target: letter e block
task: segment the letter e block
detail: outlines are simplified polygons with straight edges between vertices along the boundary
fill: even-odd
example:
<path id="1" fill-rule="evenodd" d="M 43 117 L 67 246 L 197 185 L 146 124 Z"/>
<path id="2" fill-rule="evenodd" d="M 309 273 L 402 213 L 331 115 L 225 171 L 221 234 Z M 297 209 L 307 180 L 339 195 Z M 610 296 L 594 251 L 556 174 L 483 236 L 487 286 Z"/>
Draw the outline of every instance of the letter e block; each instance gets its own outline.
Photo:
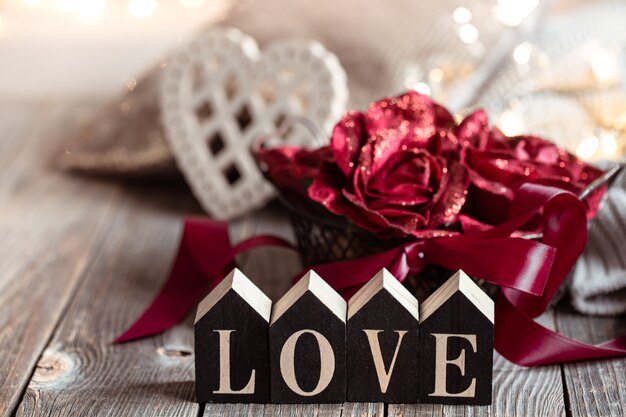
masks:
<path id="1" fill-rule="evenodd" d="M 492 388 L 494 303 L 463 271 L 459 271 L 422 303 L 420 315 L 419 356 L 419 380 L 420 402 L 429 403 L 483 405 L 491 405 Z"/>

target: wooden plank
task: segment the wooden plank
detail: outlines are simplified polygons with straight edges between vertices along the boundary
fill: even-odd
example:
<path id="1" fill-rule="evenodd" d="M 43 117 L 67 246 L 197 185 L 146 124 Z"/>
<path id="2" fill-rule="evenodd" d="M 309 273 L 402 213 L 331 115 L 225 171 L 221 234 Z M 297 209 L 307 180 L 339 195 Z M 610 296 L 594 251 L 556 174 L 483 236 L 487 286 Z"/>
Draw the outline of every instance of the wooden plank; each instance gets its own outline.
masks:
<path id="1" fill-rule="evenodd" d="M 600 416 L 605 417 L 626 415 L 626 361 L 622 358 L 580 362 L 562 365 L 569 406 L 570 415 L 574 417 L 581 416 L 587 417 Z M 599 343 L 626 334 L 626 317 L 597 317 L 580 315 L 567 308 L 562 308 L 557 311 L 557 321 L 558 329 L 566 335 L 591 343 Z"/>
<path id="2" fill-rule="evenodd" d="M 199 407 L 193 400 L 193 363 L 191 322 L 187 322 L 162 335 L 123 345 L 112 345 L 113 338 L 142 311 L 153 297 L 166 276 L 180 237 L 181 227 L 180 217 L 183 213 L 197 211 L 197 206 L 186 190 L 165 189 L 161 187 L 143 187 L 123 195 L 126 201 L 113 222 L 106 225 L 110 233 L 97 257 L 91 263 L 80 288 L 77 292 L 48 347 L 42 356 L 17 413 L 18 416 L 37 415 L 59 416 L 76 415 L 102 415 L 145 416 L 157 415 L 180 416 L 196 416 Z"/>
<path id="3" fill-rule="evenodd" d="M 0 157 L 0 252 L 0 351 L 4 354 L 0 366 L 0 416 L 12 415 L 37 362 L 78 283 L 80 275 L 87 265 L 87 259 L 97 251 L 107 232 L 99 227 L 111 214 L 111 208 L 116 198 L 118 187 L 110 184 L 88 182 L 82 179 L 69 177 L 53 169 L 49 163 L 50 155 L 60 144 L 50 136 L 60 120 L 65 118 L 72 108 L 67 106 L 54 106 L 39 104 L 1 103 L 0 108 L 0 131 L 2 135 Z"/>
<path id="4" fill-rule="evenodd" d="M 478 416 L 519 417 L 523 416 L 536 417 L 544 416 L 548 417 L 564 416 L 565 412 L 560 367 L 556 365 L 536 368 L 524 368 L 511 363 L 498 354 L 494 353 L 493 392 L 492 406 L 463 406 L 432 404 L 389 405 L 388 416 L 393 417 L 464 416 Z M 550 312 L 539 319 L 545 325 L 553 325 L 553 316 Z"/>
<path id="5" fill-rule="evenodd" d="M 343 405 L 325 404 L 268 404 L 264 405 L 258 404 L 207 404 L 203 417 L 250 417 L 254 416 L 275 417 L 365 417 L 369 416 L 376 417 L 381 417 L 385 416 L 383 403 L 347 403 Z"/>

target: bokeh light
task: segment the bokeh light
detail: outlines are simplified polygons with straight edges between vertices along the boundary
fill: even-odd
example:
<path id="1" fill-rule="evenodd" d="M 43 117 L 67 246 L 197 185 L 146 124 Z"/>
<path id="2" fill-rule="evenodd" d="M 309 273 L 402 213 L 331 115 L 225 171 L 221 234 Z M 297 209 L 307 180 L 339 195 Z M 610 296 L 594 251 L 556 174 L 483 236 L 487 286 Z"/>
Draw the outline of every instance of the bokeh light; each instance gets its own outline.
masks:
<path id="1" fill-rule="evenodd" d="M 196 8 L 201 6 L 205 4 L 206 2 L 206 0 L 180 0 L 180 3 L 184 6 L 190 8 Z"/>
<path id="2" fill-rule="evenodd" d="M 80 16 L 87 20 L 96 20 L 101 17 L 105 10 L 106 6 L 106 0 L 81 0 L 78 11 Z"/>
<path id="3" fill-rule="evenodd" d="M 155 13 L 156 7 L 156 0 L 128 0 L 128 9 L 131 15 L 137 18 L 143 19 L 148 17 Z"/>
<path id="4" fill-rule="evenodd" d="M 472 15 L 471 11 L 464 7 L 458 7 L 454 10 L 453 15 L 453 20 L 458 23 L 461 24 L 469 23 L 472 19 Z"/>
<path id="5" fill-rule="evenodd" d="M 461 40 L 465 43 L 470 44 L 475 42 L 478 40 L 479 34 L 478 29 L 473 25 L 468 23 L 462 25 L 459 29 L 458 33 Z"/>

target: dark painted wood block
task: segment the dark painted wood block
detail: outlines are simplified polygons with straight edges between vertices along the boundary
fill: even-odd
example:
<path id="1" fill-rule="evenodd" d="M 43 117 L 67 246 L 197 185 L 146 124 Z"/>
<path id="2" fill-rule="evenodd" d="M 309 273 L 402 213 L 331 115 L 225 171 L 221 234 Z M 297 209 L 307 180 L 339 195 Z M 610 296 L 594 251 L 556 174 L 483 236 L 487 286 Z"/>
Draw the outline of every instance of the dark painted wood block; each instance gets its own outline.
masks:
<path id="1" fill-rule="evenodd" d="M 266 403 L 270 401 L 269 350 L 269 321 L 271 313 L 271 300 L 236 268 L 199 304 L 194 327 L 195 341 L 196 397 L 198 402 L 243 403 Z"/>
<path id="2" fill-rule="evenodd" d="M 419 382 L 420 402 L 429 403 L 454 404 L 487 405 L 491 404 L 492 398 L 494 303 L 463 271 L 459 271 L 426 300 L 422 303 L 420 312 L 419 361 Z"/>
<path id="3" fill-rule="evenodd" d="M 270 341 L 271 397 L 273 403 L 345 403 L 346 395 L 345 361 L 346 333 L 345 319 L 346 315 L 346 302 L 328 284 L 313 271 L 309 271 L 274 305 L 270 328 Z"/>
<path id="4" fill-rule="evenodd" d="M 347 342 L 347 401 L 355 402 L 416 403 L 418 396 L 418 341 L 419 311 L 417 299 L 388 271 L 383 269 L 348 301 Z"/>

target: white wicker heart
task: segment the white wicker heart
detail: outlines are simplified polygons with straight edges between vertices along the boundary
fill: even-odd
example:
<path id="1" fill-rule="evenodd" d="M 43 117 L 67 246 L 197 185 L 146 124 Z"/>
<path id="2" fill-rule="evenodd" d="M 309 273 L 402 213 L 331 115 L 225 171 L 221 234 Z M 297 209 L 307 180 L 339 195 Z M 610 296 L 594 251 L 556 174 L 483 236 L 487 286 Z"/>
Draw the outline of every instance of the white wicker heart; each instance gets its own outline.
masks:
<path id="1" fill-rule="evenodd" d="M 162 114 L 167 137 L 179 167 L 203 208 L 214 218 L 225 220 L 234 218 L 266 203 L 276 193 L 259 171 L 250 149 L 254 141 L 261 136 L 271 134 L 290 116 L 304 116 L 328 133 L 345 110 L 348 96 L 345 73 L 337 58 L 318 43 L 299 40 L 278 41 L 271 44 L 261 53 L 254 39 L 233 28 L 216 28 L 204 34 L 176 53 L 163 75 L 161 97 Z M 301 126 L 293 126 L 285 137 L 285 142 L 312 147 L 323 145 L 313 135 Z"/>

